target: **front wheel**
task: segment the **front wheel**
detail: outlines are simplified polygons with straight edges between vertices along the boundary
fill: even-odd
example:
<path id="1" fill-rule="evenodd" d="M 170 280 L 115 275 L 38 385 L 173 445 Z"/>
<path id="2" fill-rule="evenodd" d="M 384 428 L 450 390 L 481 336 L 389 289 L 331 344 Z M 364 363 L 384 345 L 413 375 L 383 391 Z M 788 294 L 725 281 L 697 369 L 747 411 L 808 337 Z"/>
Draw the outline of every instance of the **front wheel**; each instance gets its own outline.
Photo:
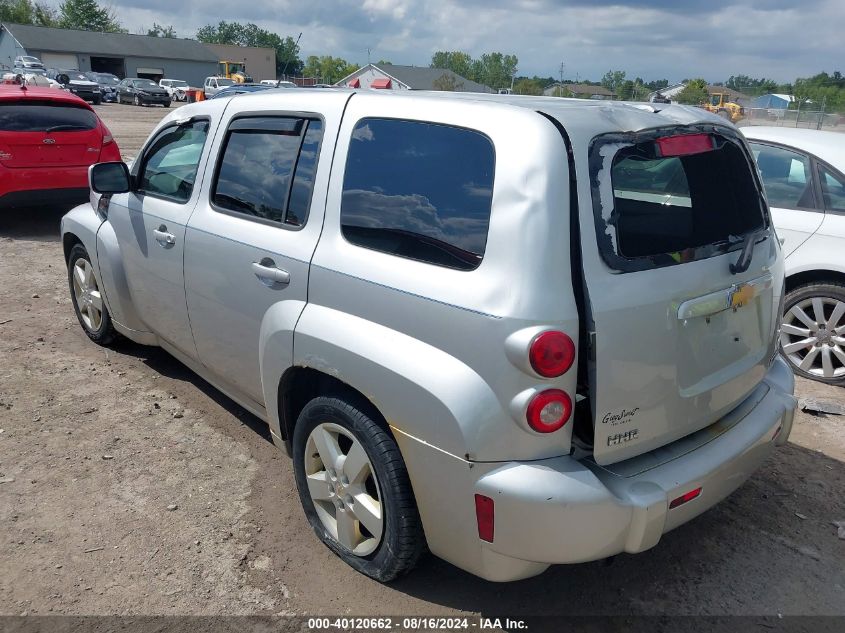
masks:
<path id="1" fill-rule="evenodd" d="M 71 250 L 68 262 L 68 277 L 73 307 L 80 324 L 88 337 L 93 341 L 105 347 L 113 342 L 117 335 L 112 323 L 109 312 L 104 302 L 98 281 L 86 249 L 80 244 L 76 244 Z"/>
<path id="2" fill-rule="evenodd" d="M 142 103 L 138 95 L 135 95 L 134 98 L 133 102 L 135 106 L 140 106 L 143 104 Z"/>
<path id="3" fill-rule="evenodd" d="M 317 397 L 307 404 L 298 418 L 293 436 L 293 461 L 299 495 L 307 518 L 318 537 L 344 561 L 358 571 L 381 582 L 388 582 L 410 571 L 416 563 L 424 547 L 424 538 L 407 471 L 397 445 L 389 433 L 366 414 L 361 407 L 336 397 Z"/>
<path id="4" fill-rule="evenodd" d="M 787 294 L 780 337 L 781 352 L 797 374 L 807 378 L 834 385 L 845 386 L 845 285 L 834 283 L 812 283 L 797 287 Z"/>

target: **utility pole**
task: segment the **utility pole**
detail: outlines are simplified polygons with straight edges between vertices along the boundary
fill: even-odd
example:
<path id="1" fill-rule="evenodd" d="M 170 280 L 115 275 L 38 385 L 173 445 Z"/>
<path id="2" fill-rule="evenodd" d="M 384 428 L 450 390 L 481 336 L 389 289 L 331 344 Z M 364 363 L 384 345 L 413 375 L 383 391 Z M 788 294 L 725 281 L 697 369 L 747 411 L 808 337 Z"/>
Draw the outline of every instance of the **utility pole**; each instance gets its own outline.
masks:
<path id="1" fill-rule="evenodd" d="M 286 78 L 286 71 L 290 60 L 290 56 L 286 61 L 283 69 L 282 76 L 277 82 L 276 87 L 278 88 L 281 80 Z M 292 53 L 295 55 L 300 40 L 303 32 L 300 32 L 296 40 Z"/>
<path id="2" fill-rule="evenodd" d="M 368 66 L 371 62 L 371 48 L 368 47 L 366 50 L 367 50 L 367 60 Z"/>
<path id="3" fill-rule="evenodd" d="M 562 96 L 562 91 L 563 79 L 565 67 L 565 63 L 562 61 L 559 68 L 559 85 L 557 89 L 557 95 L 558 97 Z"/>

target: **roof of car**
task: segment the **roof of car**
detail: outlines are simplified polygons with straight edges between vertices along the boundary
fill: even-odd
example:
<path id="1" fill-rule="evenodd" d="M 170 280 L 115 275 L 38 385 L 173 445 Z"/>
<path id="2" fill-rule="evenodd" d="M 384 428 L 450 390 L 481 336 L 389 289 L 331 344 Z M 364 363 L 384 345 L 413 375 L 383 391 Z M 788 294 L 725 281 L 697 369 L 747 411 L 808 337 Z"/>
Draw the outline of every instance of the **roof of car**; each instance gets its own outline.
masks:
<path id="1" fill-rule="evenodd" d="M 45 87 L 31 87 L 33 86 L 22 87 L 18 85 L 0 85 L 0 100 L 13 100 L 30 99 L 42 101 L 46 100 L 67 103 L 91 109 L 89 105 L 81 98 L 71 93 L 57 88 Z"/>
<path id="2" fill-rule="evenodd" d="M 842 133 L 807 129 L 763 126 L 744 126 L 741 131 L 750 140 L 768 141 L 782 145 L 793 147 L 809 153 L 830 164 L 839 170 L 845 172 L 845 137 Z"/>

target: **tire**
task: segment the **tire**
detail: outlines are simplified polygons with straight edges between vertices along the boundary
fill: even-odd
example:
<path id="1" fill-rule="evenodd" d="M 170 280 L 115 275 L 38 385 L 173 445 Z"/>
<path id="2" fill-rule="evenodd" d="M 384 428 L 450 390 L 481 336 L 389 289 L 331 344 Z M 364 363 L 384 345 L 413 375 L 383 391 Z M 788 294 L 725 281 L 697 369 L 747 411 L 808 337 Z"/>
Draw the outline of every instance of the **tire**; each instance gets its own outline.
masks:
<path id="1" fill-rule="evenodd" d="M 95 99 L 94 97 L 93 103 L 94 105 L 98 105 L 102 104 L 102 98 L 100 97 L 96 97 Z"/>
<path id="2" fill-rule="evenodd" d="M 832 385 L 845 386 L 845 285 L 837 283 L 811 283 L 794 288 L 786 296 L 779 344 L 781 353 L 797 375 Z"/>
<path id="3" fill-rule="evenodd" d="M 171 102 L 167 102 L 162 104 L 164 108 L 170 108 L 171 104 Z"/>
<path id="4" fill-rule="evenodd" d="M 729 112 L 728 111 L 723 109 L 718 111 L 717 114 L 724 119 L 728 120 L 729 121 L 731 120 L 731 116 Z"/>
<path id="5" fill-rule="evenodd" d="M 117 334 L 102 296 L 101 289 L 86 249 L 80 244 L 76 244 L 71 250 L 68 260 L 68 280 L 72 302 L 78 321 L 89 338 L 96 343 L 103 346 L 108 346 L 117 338 Z"/>
<path id="6" fill-rule="evenodd" d="M 306 517 L 317 535 L 336 555 L 356 570 L 380 582 L 389 582 L 413 569 L 426 544 L 407 472 L 397 445 L 389 433 L 364 412 L 366 408 L 353 403 L 354 399 L 322 396 L 311 400 L 299 415 L 293 434 L 293 458 L 295 475 L 300 498 Z M 325 465 L 323 453 L 339 457 L 330 468 Z M 378 502 L 378 517 L 367 509 L 374 509 L 373 501 Z M 338 529 L 340 516 L 346 529 Z M 350 460 L 349 455 L 358 456 Z"/>
<path id="7" fill-rule="evenodd" d="M 138 95 L 135 95 L 134 98 L 133 102 L 135 106 L 142 106 L 143 104 Z"/>

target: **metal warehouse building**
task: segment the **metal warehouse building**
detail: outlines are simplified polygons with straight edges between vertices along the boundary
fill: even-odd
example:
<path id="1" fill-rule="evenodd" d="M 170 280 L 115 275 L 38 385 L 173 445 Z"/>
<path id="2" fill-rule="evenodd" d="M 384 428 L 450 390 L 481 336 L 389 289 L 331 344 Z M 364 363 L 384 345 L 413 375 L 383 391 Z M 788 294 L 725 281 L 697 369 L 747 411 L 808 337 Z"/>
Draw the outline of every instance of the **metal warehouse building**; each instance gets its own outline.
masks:
<path id="1" fill-rule="evenodd" d="M 217 73 L 217 54 L 196 40 L 152 37 L 139 35 L 82 31 L 2 23 L 0 27 L 0 69 L 13 67 L 15 56 L 32 55 L 40 58 L 46 68 L 76 69 L 83 71 L 110 72 L 122 78 L 138 76 L 158 80 L 162 78 L 182 79 L 194 86 L 202 86 L 206 77 Z"/>

